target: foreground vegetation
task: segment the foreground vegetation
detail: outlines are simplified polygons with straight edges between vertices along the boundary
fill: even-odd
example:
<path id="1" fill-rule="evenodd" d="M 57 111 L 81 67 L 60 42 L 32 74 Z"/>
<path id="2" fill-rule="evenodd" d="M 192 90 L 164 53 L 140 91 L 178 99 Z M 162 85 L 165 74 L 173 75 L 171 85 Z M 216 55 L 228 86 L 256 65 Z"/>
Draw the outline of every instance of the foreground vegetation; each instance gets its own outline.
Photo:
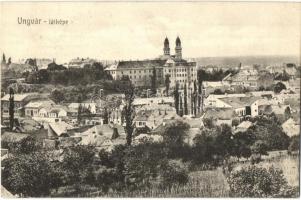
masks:
<path id="1" fill-rule="evenodd" d="M 193 146 L 189 146 L 184 142 L 189 125 L 181 121 L 174 121 L 165 125 L 161 133 L 163 141 L 158 143 L 148 139 L 141 140 L 139 144 L 131 145 L 118 145 L 111 152 L 99 151 L 89 146 L 78 146 L 61 149 L 61 151 L 48 151 L 40 147 L 35 139 L 30 137 L 14 144 L 8 144 L 2 143 L 2 146 L 8 148 L 12 155 L 2 162 L 2 184 L 10 191 L 23 197 L 91 197 L 95 196 L 118 197 L 226 197 L 234 196 L 249 197 L 270 197 L 274 195 L 278 197 L 289 197 L 298 195 L 295 185 L 289 184 L 287 175 L 277 168 L 268 169 L 260 164 L 269 161 L 262 161 L 261 155 L 267 155 L 267 151 L 289 149 L 293 151 L 299 149 L 298 137 L 289 138 L 283 134 L 274 116 L 269 116 L 273 119 L 259 118 L 255 126 L 248 132 L 232 134 L 230 127 L 224 125 L 217 127 L 208 121 L 201 133 L 195 137 Z M 265 189 L 263 181 L 267 181 L 274 188 L 272 194 L 269 188 Z M 259 189 L 250 193 L 243 188 L 255 186 Z M 264 174 L 254 179 L 249 179 L 256 173 Z M 276 178 L 279 182 L 274 181 L 271 177 Z M 269 120 L 269 124 L 265 124 L 265 120 Z M 274 182 L 281 186 L 273 186 Z M 276 167 L 281 165 L 275 163 Z M 234 166 L 239 165 L 240 169 Z"/>

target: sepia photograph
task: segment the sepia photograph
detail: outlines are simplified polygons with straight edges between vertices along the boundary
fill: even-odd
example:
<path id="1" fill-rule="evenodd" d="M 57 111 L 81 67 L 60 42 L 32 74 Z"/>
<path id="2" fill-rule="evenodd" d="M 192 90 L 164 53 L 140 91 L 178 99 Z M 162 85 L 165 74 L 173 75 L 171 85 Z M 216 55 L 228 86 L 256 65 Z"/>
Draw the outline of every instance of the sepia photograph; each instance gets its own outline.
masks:
<path id="1" fill-rule="evenodd" d="M 301 67 L 301 2 L 136 2 L 1 2 L 0 4 L 1 122 L 1 198 L 158 198 L 300 198 L 300 89 Z"/>

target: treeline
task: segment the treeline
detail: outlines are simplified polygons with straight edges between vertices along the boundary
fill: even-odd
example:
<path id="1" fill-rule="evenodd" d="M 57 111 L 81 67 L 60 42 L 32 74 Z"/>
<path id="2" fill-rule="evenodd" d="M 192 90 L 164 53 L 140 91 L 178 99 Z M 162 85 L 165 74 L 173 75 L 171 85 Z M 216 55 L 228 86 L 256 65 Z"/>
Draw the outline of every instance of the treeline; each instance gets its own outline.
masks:
<path id="1" fill-rule="evenodd" d="M 103 65 L 100 63 L 94 63 L 91 65 L 87 65 L 82 68 L 74 68 L 66 69 L 64 66 L 58 65 L 54 63 L 50 63 L 47 69 L 42 69 L 38 71 L 28 72 L 24 73 L 24 77 L 27 83 L 34 84 L 51 84 L 55 85 L 59 84 L 64 86 L 77 85 L 81 84 L 84 85 L 95 83 L 96 81 L 103 80 L 112 80 L 112 77 L 106 73 L 105 73 Z"/>
<path id="2" fill-rule="evenodd" d="M 200 84 L 200 86 L 203 81 L 220 81 L 225 77 L 231 73 L 233 75 L 237 73 L 238 73 L 238 71 L 233 69 L 229 69 L 225 71 L 221 69 L 219 70 L 214 70 L 211 72 L 206 71 L 202 69 L 199 69 L 197 73 L 198 80 Z"/>

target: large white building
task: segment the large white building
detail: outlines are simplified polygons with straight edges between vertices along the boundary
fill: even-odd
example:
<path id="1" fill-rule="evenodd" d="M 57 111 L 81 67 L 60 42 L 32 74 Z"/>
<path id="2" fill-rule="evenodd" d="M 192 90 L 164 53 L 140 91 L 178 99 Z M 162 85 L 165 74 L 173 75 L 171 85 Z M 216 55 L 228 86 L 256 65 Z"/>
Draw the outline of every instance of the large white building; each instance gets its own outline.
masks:
<path id="1" fill-rule="evenodd" d="M 146 87 L 151 85 L 151 81 L 155 69 L 156 77 L 156 82 L 158 86 L 164 86 L 167 75 L 170 81 L 170 88 L 174 88 L 177 82 L 182 89 L 186 83 L 189 88 L 193 87 L 193 82 L 197 80 L 197 73 L 196 62 L 190 62 L 182 58 L 182 50 L 181 41 L 179 37 L 177 37 L 175 51 L 175 55 L 171 55 L 170 52 L 169 41 L 166 37 L 164 41 L 163 55 L 158 58 L 150 60 L 125 61 L 121 61 L 117 62 L 105 69 L 108 73 L 112 75 L 113 79 L 116 80 L 120 79 L 124 76 L 128 76 L 134 85 L 140 87 Z"/>

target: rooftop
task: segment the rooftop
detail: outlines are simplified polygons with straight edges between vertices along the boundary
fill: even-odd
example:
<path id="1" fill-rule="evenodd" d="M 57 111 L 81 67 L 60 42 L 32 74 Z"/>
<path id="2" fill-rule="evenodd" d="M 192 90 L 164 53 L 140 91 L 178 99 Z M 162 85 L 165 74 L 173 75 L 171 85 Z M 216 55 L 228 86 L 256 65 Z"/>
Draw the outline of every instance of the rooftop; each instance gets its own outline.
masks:
<path id="1" fill-rule="evenodd" d="M 14 101 L 22 101 L 26 98 L 32 95 L 36 95 L 39 93 L 25 93 L 21 94 L 14 94 Z M 9 101 L 9 99 L 10 95 L 8 94 L 5 95 L 5 96 L 0 99 L 3 101 Z"/>
<path id="2" fill-rule="evenodd" d="M 232 107 L 235 108 L 239 108 L 247 106 L 249 106 L 255 102 L 256 101 L 262 98 L 260 97 L 256 97 L 252 96 L 250 97 L 229 97 L 221 98 L 220 100 L 224 101 L 226 103 Z"/>
<path id="3" fill-rule="evenodd" d="M 208 109 L 205 113 L 204 118 L 209 118 L 225 120 L 234 119 L 232 118 L 236 115 L 235 114 L 232 109 L 222 108 L 218 108 L 220 109 Z"/>

